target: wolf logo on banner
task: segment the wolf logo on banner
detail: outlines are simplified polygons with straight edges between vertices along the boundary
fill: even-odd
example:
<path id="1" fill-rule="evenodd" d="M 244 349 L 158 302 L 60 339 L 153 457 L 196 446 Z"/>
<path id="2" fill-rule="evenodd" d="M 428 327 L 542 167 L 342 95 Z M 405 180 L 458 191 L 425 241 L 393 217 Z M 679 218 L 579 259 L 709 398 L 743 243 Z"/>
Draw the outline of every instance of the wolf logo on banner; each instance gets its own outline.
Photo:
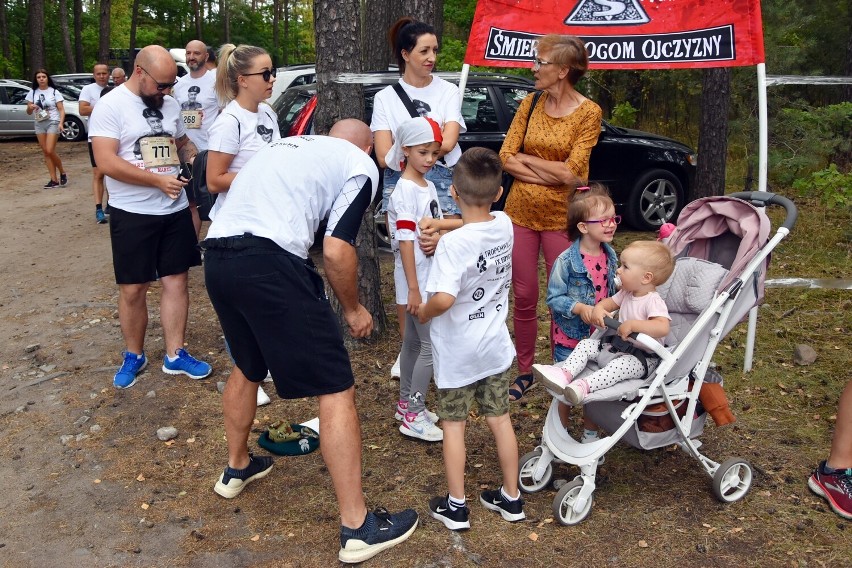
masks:
<path id="1" fill-rule="evenodd" d="M 644 24 L 651 21 L 641 6 L 638 0 L 629 0 L 625 1 L 615 0 L 581 0 L 564 22 L 567 25 L 607 25 Z"/>

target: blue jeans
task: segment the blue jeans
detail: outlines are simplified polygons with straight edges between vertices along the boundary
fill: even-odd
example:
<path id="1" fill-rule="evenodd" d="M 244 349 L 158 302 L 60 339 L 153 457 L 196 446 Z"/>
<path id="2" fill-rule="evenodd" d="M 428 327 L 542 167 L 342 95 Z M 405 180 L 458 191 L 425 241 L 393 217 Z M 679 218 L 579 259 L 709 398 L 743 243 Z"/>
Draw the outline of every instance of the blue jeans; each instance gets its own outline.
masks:
<path id="1" fill-rule="evenodd" d="M 554 347 L 554 362 L 558 363 L 566 360 L 573 351 L 573 349 L 562 345 L 556 344 Z"/>

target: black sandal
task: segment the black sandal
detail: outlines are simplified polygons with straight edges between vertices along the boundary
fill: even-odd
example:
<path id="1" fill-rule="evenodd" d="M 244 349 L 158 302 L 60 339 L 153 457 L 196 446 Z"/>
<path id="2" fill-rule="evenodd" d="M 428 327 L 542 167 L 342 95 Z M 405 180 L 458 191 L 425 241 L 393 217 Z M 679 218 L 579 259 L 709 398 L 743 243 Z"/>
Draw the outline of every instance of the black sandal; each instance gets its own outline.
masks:
<path id="1" fill-rule="evenodd" d="M 510 386 L 508 393 L 510 402 L 516 402 L 523 398 L 524 394 L 534 385 L 534 379 L 532 374 L 524 374 L 519 376 L 514 380 L 512 388 Z"/>

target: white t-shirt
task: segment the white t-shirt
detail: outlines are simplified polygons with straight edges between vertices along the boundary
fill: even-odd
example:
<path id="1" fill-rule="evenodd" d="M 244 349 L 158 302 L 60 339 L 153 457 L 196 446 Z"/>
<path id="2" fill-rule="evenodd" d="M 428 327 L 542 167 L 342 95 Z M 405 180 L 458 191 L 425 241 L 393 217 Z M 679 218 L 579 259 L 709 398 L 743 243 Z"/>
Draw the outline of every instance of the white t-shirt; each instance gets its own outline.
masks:
<path id="1" fill-rule="evenodd" d="M 433 353 L 435 383 L 440 388 L 456 388 L 466 386 L 488 376 L 506 371 L 511 366 L 515 351 L 505 322 L 509 311 L 509 289 L 511 284 L 513 231 L 510 219 L 503 212 L 493 212 L 491 221 L 467 224 L 442 236 L 438 243 L 426 289 L 431 294 L 442 292 L 455 296 L 455 303 L 445 313 L 431 320 L 430 329 Z"/>
<path id="2" fill-rule="evenodd" d="M 32 90 L 26 95 L 26 100 L 49 112 L 49 120 L 52 122 L 58 122 L 60 118 L 60 114 L 56 105 L 59 102 L 63 102 L 64 98 L 61 93 L 51 86 L 44 90 L 40 89 Z M 35 112 L 32 114 L 35 116 Z"/>
<path id="3" fill-rule="evenodd" d="M 457 122 L 460 126 L 460 134 L 467 131 L 461 112 L 461 96 L 457 86 L 434 75 L 431 82 L 427 87 L 418 88 L 405 83 L 401 77 L 399 82 L 422 117 L 426 116 L 436 121 L 442 129 L 447 122 Z M 374 105 L 370 127 L 372 131 L 389 131 L 394 134 L 402 123 L 412 117 L 391 85 L 375 94 Z M 462 152 L 457 142 L 453 150 L 444 156 L 445 163 L 451 167 L 458 161 Z"/>
<path id="4" fill-rule="evenodd" d="M 199 151 L 207 149 L 209 132 L 217 117 L 219 112 L 218 102 L 215 91 L 215 84 L 216 74 L 215 70 L 208 70 L 200 77 L 196 79 L 187 74 L 179 78 L 173 90 L 172 94 L 181 106 L 181 116 L 187 135 L 195 144 Z M 195 112 L 199 110 L 203 112 L 200 123 L 200 127 L 192 128 L 198 118 Z"/>
<path id="5" fill-rule="evenodd" d="M 408 286 L 402 263 L 399 245 L 400 241 L 413 241 L 416 274 L 421 293 L 425 294 L 432 257 L 424 255 L 417 242 L 420 235 L 419 221 L 426 216 L 443 218 L 434 184 L 426 179 L 426 187 L 421 187 L 411 180 L 400 178 L 397 183 L 389 199 L 387 212 L 388 216 L 388 224 L 391 234 L 391 247 L 395 257 L 394 276 L 396 292 L 396 303 L 404 305 L 408 303 Z"/>
<path id="6" fill-rule="evenodd" d="M 91 83 L 84 86 L 81 90 L 79 101 L 88 102 L 92 107 L 99 101 L 102 91 L 108 86 L 106 85 L 101 86 L 96 83 Z"/>
<path id="7" fill-rule="evenodd" d="M 294 255 L 306 259 L 321 220 L 328 217 L 326 236 L 334 236 L 353 243 L 365 211 L 375 194 L 378 181 L 378 172 L 374 162 L 365 152 L 346 140 L 324 136 L 299 136 L 276 140 L 259 150 L 238 174 L 229 189 L 229 196 L 211 224 L 207 238 L 238 236 L 247 233 L 270 239 Z"/>
<path id="8" fill-rule="evenodd" d="M 234 157 L 228 169 L 229 172 L 239 172 L 252 156 L 260 149 L 272 141 L 280 139 L 279 129 L 275 113 L 269 105 L 261 103 L 256 113 L 245 109 L 234 99 L 223 110 L 211 128 L 208 140 L 208 150 L 230 154 Z M 228 192 L 218 193 L 217 199 L 209 214 L 211 220 L 217 215 L 227 198 Z"/>
<path id="9" fill-rule="evenodd" d="M 89 138 L 105 137 L 119 140 L 118 156 L 136 166 L 160 175 L 177 177 L 179 169 L 179 161 L 173 141 L 183 136 L 185 131 L 179 119 L 179 105 L 174 98 L 166 95 L 162 109 L 148 109 L 140 97 L 132 93 L 124 83 L 113 90 L 96 104 L 89 121 Z M 185 191 L 177 199 L 173 200 L 157 188 L 130 184 L 105 176 L 110 195 L 110 205 L 119 209 L 138 214 L 161 215 L 177 212 L 189 206 Z M 148 157 L 147 166 L 143 156 L 143 148 Z"/>

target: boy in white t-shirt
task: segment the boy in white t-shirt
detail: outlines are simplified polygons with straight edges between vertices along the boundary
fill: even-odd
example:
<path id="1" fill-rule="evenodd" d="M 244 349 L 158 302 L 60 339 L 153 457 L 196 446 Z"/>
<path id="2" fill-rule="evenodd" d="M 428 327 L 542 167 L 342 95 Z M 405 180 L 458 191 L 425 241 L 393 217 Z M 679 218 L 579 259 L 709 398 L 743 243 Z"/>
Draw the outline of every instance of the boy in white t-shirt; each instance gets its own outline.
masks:
<path id="1" fill-rule="evenodd" d="M 388 202 L 388 217 L 395 260 L 394 276 L 397 305 L 405 307 L 405 323 L 400 365 L 400 390 L 394 418 L 401 421 L 399 431 L 406 436 L 430 442 L 442 441 L 443 433 L 435 424 L 437 417 L 426 409 L 425 399 L 433 373 L 433 364 L 429 325 L 418 322 L 415 313 L 422 302 L 432 258 L 423 253 L 418 243 L 420 235 L 418 222 L 425 217 L 442 218 L 435 185 L 424 177 L 438 159 L 442 140 L 441 130 L 436 122 L 426 117 L 417 117 L 403 122 L 395 133 L 395 142 L 385 158 L 390 167 L 404 170 Z"/>
<path id="2" fill-rule="evenodd" d="M 496 153 L 486 148 L 474 147 L 465 152 L 455 167 L 450 191 L 462 211 L 462 226 L 444 235 L 438 243 L 426 290 L 430 295 L 428 302 L 418 307 L 419 322 L 431 321 L 431 336 L 434 355 L 435 382 L 438 388 L 438 412 L 444 431 L 443 452 L 449 492 L 446 496 L 432 498 L 429 503 L 430 515 L 452 530 L 469 529 L 469 511 L 465 503 L 464 474 L 466 455 L 464 438 L 467 418 L 472 402 L 476 401 L 495 439 L 503 480 L 502 488 L 483 491 L 480 496 L 480 503 L 512 523 L 525 518 L 518 485 L 518 447 L 509 412 L 507 372 L 511 366 L 515 351 L 505 322 L 508 312 L 513 234 L 511 221 L 503 212 L 490 212 L 490 206 L 502 193 L 501 183 L 502 165 Z M 446 229 L 458 224 L 458 220 L 436 221 L 426 218 L 421 221 L 421 229 Z"/>

